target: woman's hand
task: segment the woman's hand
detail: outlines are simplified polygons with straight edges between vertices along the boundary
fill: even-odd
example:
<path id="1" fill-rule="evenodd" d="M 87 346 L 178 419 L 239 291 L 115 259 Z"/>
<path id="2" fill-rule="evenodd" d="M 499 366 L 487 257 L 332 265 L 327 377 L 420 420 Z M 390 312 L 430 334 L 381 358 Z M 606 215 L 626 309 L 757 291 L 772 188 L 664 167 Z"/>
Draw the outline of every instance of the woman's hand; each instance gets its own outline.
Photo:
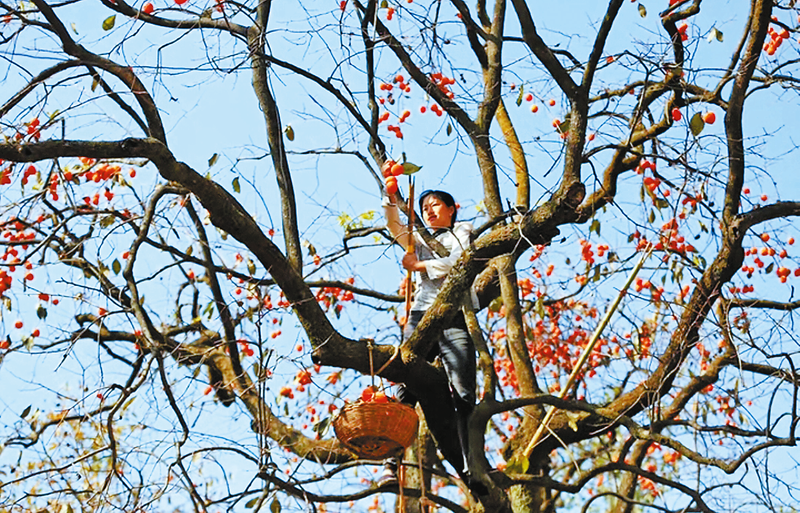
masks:
<path id="1" fill-rule="evenodd" d="M 406 253 L 402 259 L 402 265 L 406 270 L 411 271 L 421 272 L 426 270 L 425 262 L 419 261 L 415 253 Z"/>
<path id="2" fill-rule="evenodd" d="M 391 175 L 391 169 L 393 165 L 394 167 L 395 161 L 391 159 L 387 159 L 383 164 L 381 168 L 381 172 L 383 177 L 385 178 L 390 175 Z"/>

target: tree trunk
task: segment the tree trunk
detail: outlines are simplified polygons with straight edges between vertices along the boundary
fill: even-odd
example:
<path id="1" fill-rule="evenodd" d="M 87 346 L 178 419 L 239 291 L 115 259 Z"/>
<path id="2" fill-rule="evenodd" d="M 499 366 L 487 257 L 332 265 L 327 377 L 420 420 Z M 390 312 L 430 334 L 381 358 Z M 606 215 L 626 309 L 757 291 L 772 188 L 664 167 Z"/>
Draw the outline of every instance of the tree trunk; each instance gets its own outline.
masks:
<path id="1" fill-rule="evenodd" d="M 418 438 L 404 453 L 403 461 L 408 464 L 405 468 L 405 474 L 403 484 L 406 489 L 421 489 L 423 484 L 425 492 L 430 492 L 432 479 L 431 473 L 427 471 L 420 472 L 420 456 L 423 468 L 431 468 L 437 461 L 435 442 L 429 431 L 423 415 L 421 413 L 421 409 L 417 409 L 420 419 Z M 406 496 L 402 499 L 398 496 L 395 506 L 395 513 L 430 513 L 431 509 L 425 507 L 419 498 Z"/>

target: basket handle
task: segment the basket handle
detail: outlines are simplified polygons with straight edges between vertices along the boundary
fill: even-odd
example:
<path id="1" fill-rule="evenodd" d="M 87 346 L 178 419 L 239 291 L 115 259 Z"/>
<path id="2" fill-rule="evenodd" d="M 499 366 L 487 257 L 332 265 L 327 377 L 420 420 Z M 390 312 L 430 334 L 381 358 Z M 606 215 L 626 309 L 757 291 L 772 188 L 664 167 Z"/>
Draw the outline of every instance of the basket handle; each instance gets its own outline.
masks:
<path id="1" fill-rule="evenodd" d="M 371 382 L 371 386 L 375 388 L 375 376 L 377 375 L 381 381 L 380 389 L 385 391 L 385 385 L 383 380 L 379 375 L 396 359 L 400 352 L 400 345 L 395 345 L 393 354 L 376 372 L 374 369 L 373 353 L 374 343 L 374 339 L 366 339 L 369 355 L 369 362 Z"/>
<path id="2" fill-rule="evenodd" d="M 367 343 L 368 352 L 369 360 L 370 375 L 371 379 L 371 385 L 374 389 L 375 385 L 374 380 L 375 380 L 375 376 L 373 364 L 373 339 L 366 339 Z"/>

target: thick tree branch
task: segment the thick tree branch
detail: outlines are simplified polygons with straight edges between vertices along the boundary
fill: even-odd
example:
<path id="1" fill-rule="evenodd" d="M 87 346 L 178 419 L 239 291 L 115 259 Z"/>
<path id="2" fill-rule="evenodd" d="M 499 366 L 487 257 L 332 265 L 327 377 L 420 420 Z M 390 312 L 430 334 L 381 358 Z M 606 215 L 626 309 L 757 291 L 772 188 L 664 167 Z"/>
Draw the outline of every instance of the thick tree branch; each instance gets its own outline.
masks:
<path id="1" fill-rule="evenodd" d="M 572 79 L 558 60 L 555 55 L 540 37 L 536 29 L 531 13 L 525 0 L 512 0 L 521 28 L 524 41 L 531 51 L 546 68 L 557 84 L 570 101 L 575 101 L 579 95 L 579 87 Z"/>
<path id="2" fill-rule="evenodd" d="M 501 99 L 496 110 L 495 117 L 502 132 L 506 146 L 509 150 L 515 168 L 516 184 L 516 188 L 517 192 L 515 205 L 523 212 L 527 211 L 530 207 L 530 178 L 528 174 L 527 158 L 524 151 L 512 122 L 505 107 L 505 102 Z"/>
<path id="3" fill-rule="evenodd" d="M 776 219 L 800 216 L 800 202 L 794 201 L 781 201 L 759 207 L 737 216 L 738 226 L 739 230 L 744 232 L 761 223 Z"/>
<path id="4" fill-rule="evenodd" d="M 762 52 L 762 48 L 770 21 L 773 4 L 773 0 L 756 0 L 751 3 L 750 22 L 750 38 L 745 49 L 728 101 L 728 107 L 725 117 L 725 125 L 728 153 L 728 162 L 729 170 L 725 194 L 725 201 L 722 219 L 725 224 L 731 224 L 739 211 L 739 207 L 745 174 L 744 137 L 742 122 L 745 99 L 750 82 Z"/>
<path id="5" fill-rule="evenodd" d="M 298 273 L 302 271 L 302 247 L 300 241 L 295 194 L 283 139 L 283 132 L 278 107 L 269 85 L 266 59 L 264 58 L 267 26 L 269 19 L 269 2 L 261 2 L 258 7 L 256 23 L 248 31 L 248 46 L 251 56 L 251 64 L 253 73 L 252 84 L 265 118 L 269 147 L 281 197 L 282 225 L 288 260 Z"/>

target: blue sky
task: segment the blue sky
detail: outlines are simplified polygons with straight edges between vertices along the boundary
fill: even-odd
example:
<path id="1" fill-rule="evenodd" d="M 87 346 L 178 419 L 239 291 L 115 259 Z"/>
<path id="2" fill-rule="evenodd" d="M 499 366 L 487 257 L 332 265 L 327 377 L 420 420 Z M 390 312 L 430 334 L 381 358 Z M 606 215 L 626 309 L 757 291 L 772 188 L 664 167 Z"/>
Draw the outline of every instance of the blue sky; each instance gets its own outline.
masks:
<path id="1" fill-rule="evenodd" d="M 134 66 L 161 107 L 170 145 L 175 155 L 201 173 L 208 172 L 226 187 L 238 176 L 243 190 L 237 196 L 265 228 L 280 228 L 276 186 L 267 150 L 265 125 L 250 83 L 244 44 L 209 32 L 193 32 L 174 42 L 174 33 L 141 27 L 138 22 L 118 20 L 117 28 L 105 34 L 99 26 L 110 13 L 98 4 L 79 4 L 63 12 L 68 25 L 74 22 L 78 40 L 87 47 Z M 330 150 L 367 153 L 365 136 L 352 129 L 343 109 L 318 87 L 273 66 L 270 83 L 280 106 L 283 124 L 293 128 L 296 140 L 288 142 L 303 234 L 324 256 L 340 247 L 342 232 L 335 220 L 342 212 L 354 216 L 380 207 L 378 187 L 359 159 L 347 153 L 329 155 Z M 405 152 L 409 160 L 424 167 L 417 176 L 417 189 L 440 188 L 451 191 L 463 207 L 462 219 L 479 215 L 476 206 L 482 194 L 474 153 L 458 127 L 448 136 L 448 119 L 418 112 L 419 105 L 431 105 L 417 89 L 390 109 L 395 115 L 408 108 L 413 114 L 404 126 L 404 139 L 384 138 L 395 158 Z M 505 45 L 506 62 L 520 61 L 505 78 L 504 98 L 527 151 L 532 175 L 543 185 L 532 187 L 532 199 L 542 198 L 557 181 L 560 169 L 560 142 L 550 124 L 554 117 L 562 118 L 567 104 L 519 42 Z M 745 110 L 746 137 L 756 153 L 750 157 L 754 202 L 760 194 L 783 199 L 797 198 L 798 184 L 793 131 L 799 105 L 793 91 L 757 92 Z M 275 55 L 311 66 L 323 76 L 334 76 L 363 99 L 364 81 L 358 54 L 352 67 L 336 68 L 333 57 L 344 55 L 337 40 L 325 40 L 326 30 L 343 22 L 352 35 L 343 42 L 358 47 L 357 17 L 350 7 L 342 19 L 334 1 L 311 6 L 285 5 L 275 9 L 270 46 Z M 742 20 L 736 10 L 746 3 L 730 1 L 707 6 L 689 24 L 691 60 L 687 74 L 703 86 L 713 85 L 742 31 Z M 97 378 L 95 349 L 76 348 L 63 363 L 59 353 L 37 360 L 17 358 L 7 360 L 1 369 L 3 382 L 14 382 L 21 393 L 1 399 L 7 409 L 2 422 L 6 425 L 41 393 L 41 387 L 25 384 L 30 376 L 53 376 L 52 390 L 68 382 L 74 392 L 83 380 L 93 383 Z M 51 100 L 62 109 L 89 99 L 67 122 L 74 137 L 120 137 L 141 135 L 114 105 L 94 99 L 84 78 L 80 85 Z M 581 16 L 565 16 L 562 4 L 537 5 L 537 24 L 545 39 L 556 40 L 581 58 L 585 55 L 592 27 L 585 26 L 604 8 L 599 2 L 575 2 Z M 625 4 L 605 55 L 635 52 L 652 45 L 660 52 L 667 52 L 666 37 L 656 15 L 666 2 L 643 2 L 650 14 L 641 19 L 635 4 Z M 394 290 L 402 277 L 396 250 L 376 247 L 359 251 L 360 256 L 335 265 L 317 275 L 341 278 L 356 273 L 359 285 L 374 286 L 384 291 Z M 481 87 L 473 71 L 475 59 L 457 52 L 441 63 L 459 79 L 454 88 L 473 113 Z M 711 154 L 700 162 L 713 177 L 726 173 L 722 111 L 717 109 L 717 124 L 708 127 L 697 143 Z M 397 330 L 387 316 L 370 316 L 359 310 L 334 322 L 359 336 L 380 333 L 392 338 Z M 634 225 L 614 215 L 613 206 L 596 241 L 625 246 Z M 585 235 L 586 227 L 564 227 L 565 242 L 549 249 L 552 260 L 560 263 L 577 253 L 576 239 Z M 598 79 L 614 85 L 641 71 L 634 59 L 623 55 Z M 457 39 L 461 33 L 451 6 L 443 6 L 439 32 Z M 689 107 L 668 140 L 693 147 L 685 123 L 699 107 Z M 641 178 L 631 176 L 625 180 L 619 204 L 637 203 Z M 517 108 L 511 83 L 535 94 L 540 111 L 533 115 L 525 101 Z M 399 71 L 394 60 L 384 53 L 379 56 L 380 74 L 388 80 Z M 144 194 L 157 180 L 152 169 L 143 169 L 134 184 Z M 304 337 L 285 319 L 283 348 L 292 347 Z M 155 307 L 171 286 L 167 276 L 147 293 Z M 168 427 L 175 421 L 160 415 L 161 401 L 142 421 Z M 18 62 L 35 70 L 42 64 L 26 58 L 34 43 L 27 40 L 18 52 Z M 617 139 L 619 127 L 598 127 L 597 145 Z M 202 424 L 209 437 L 229 435 L 230 425 Z M 239 248 L 231 241 L 218 241 L 220 258 L 230 259 Z M 18 87 L 25 75 L 9 66 L 5 85 Z M 101 255 L 117 254 L 124 245 L 107 240 L 98 250 Z M 724 33 L 724 42 L 708 42 L 705 38 L 713 26 Z M 171 438 L 167 433 L 148 453 L 166 452 Z M 550 293 L 558 296 L 574 285 L 567 276 L 564 285 L 553 284 Z M 409 22 L 401 11 L 389 27 L 402 30 Z M 513 183 L 505 178 L 500 185 L 505 197 L 513 199 Z M 510 168 L 508 156 L 498 149 L 498 160 L 506 174 Z M 197 410 L 215 413 L 217 406 L 198 400 Z M 780 58 L 796 57 L 798 47 L 786 45 Z M 290 381 L 298 362 L 291 361 L 281 377 Z M 73 312 L 66 305 L 48 320 L 69 317 Z M 318 32 L 310 34 L 301 29 L 310 15 Z M 799 238 L 795 224 L 773 225 Z M 207 57 L 218 59 L 220 72 L 206 67 Z M 236 433 L 237 442 L 253 443 L 250 433 Z M 197 393 L 197 385 L 182 383 L 187 397 Z M 794 290 L 774 289 L 779 299 L 788 299 Z M 235 420 L 245 428 L 249 421 L 240 411 Z M 313 149 L 326 151 L 323 155 L 299 155 Z M 218 153 L 219 161 L 209 169 L 208 159 Z M 516 33 L 512 15 L 508 15 L 509 32 Z M 109 121 L 100 132 L 96 128 L 97 119 Z M 114 374 L 110 367 L 102 369 L 108 382 Z M 27 325 L 36 322 L 30 314 L 22 313 Z M 596 161 L 597 170 L 604 166 L 603 154 Z M 123 45 L 117 46 L 127 35 L 135 35 Z M 151 393 L 155 402 L 159 396 L 157 386 Z M 544 103 L 551 98 L 557 102 L 552 108 Z M 418 1 L 412 9 L 427 8 Z M 233 64 L 243 66 L 228 74 Z M 84 394 L 91 399 L 94 388 Z"/>

